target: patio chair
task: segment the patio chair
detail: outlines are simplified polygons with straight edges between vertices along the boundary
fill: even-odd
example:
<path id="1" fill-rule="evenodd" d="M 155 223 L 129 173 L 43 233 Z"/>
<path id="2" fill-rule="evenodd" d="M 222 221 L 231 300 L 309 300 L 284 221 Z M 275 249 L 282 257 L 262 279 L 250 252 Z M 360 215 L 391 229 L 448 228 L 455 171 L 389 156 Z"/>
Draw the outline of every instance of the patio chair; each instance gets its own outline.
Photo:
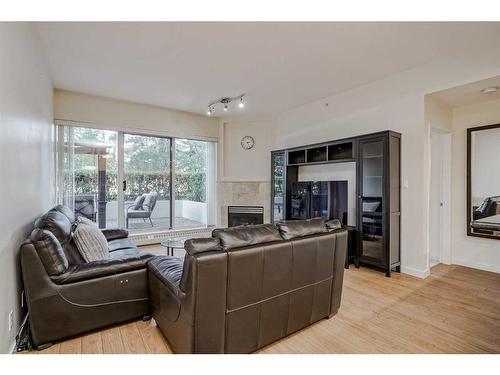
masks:
<path id="1" fill-rule="evenodd" d="M 145 221 L 149 219 L 151 226 L 154 227 L 151 217 L 157 201 L 158 193 L 148 193 L 142 195 L 140 200 L 136 200 L 136 202 L 132 205 L 127 208 L 126 221 L 126 227 L 129 228 L 129 219 L 142 219 Z M 139 204 L 142 199 L 142 202 L 139 207 Z"/>
<path id="2" fill-rule="evenodd" d="M 73 207 L 75 216 L 82 216 L 96 223 L 97 212 L 96 207 L 96 197 L 91 194 L 77 194 L 79 195 L 65 197 L 64 204 L 69 207 Z"/>

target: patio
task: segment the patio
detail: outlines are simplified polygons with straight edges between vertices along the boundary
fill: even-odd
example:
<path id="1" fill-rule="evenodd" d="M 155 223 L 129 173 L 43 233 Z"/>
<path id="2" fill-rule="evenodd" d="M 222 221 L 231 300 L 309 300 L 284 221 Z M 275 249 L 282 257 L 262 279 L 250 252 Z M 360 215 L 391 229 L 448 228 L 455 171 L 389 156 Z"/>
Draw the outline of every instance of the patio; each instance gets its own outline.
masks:
<path id="1" fill-rule="evenodd" d="M 145 222 L 141 219 L 131 219 L 129 223 L 129 232 L 136 234 L 141 233 L 145 233 L 162 230 L 166 230 L 170 229 L 170 217 L 157 217 L 152 219 L 153 225 L 152 227 L 148 220 Z M 174 225 L 174 229 L 195 228 L 206 227 L 206 224 L 201 222 L 183 217 L 175 217 Z M 107 227 L 117 227 L 118 225 L 117 220 L 106 220 Z"/>

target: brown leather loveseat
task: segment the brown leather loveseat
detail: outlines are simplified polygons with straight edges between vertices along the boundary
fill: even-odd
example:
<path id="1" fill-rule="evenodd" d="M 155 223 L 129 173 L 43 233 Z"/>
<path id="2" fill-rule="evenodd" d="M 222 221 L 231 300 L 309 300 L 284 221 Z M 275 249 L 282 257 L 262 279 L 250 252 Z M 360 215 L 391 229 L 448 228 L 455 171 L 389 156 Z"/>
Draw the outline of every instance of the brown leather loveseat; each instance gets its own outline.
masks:
<path id="1" fill-rule="evenodd" d="M 186 253 L 184 261 L 171 257 L 155 257 L 148 263 L 150 300 L 154 318 L 174 351 L 178 353 L 249 353 L 301 329 L 319 320 L 336 315 L 340 305 L 347 240 L 347 233 L 343 229 L 330 234 L 320 219 L 279 223 L 275 226 L 270 224 L 214 230 L 213 238 L 188 240 L 185 245 Z"/>

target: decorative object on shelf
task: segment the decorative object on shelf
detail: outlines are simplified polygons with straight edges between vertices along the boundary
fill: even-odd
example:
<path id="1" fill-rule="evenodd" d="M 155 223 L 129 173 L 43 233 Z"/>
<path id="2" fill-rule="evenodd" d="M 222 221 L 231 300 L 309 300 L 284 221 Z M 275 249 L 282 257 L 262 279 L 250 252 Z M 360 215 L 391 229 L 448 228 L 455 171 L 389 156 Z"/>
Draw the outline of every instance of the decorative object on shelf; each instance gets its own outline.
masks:
<path id="1" fill-rule="evenodd" d="M 241 147 L 245 150 L 249 150 L 253 148 L 255 144 L 255 141 L 253 137 L 249 136 L 244 136 L 241 140 Z"/>
<path id="2" fill-rule="evenodd" d="M 223 97 L 212 101 L 208 104 L 207 115 L 210 116 L 214 114 L 215 113 L 215 109 L 217 104 L 222 104 L 224 112 L 228 112 L 228 104 L 229 104 L 234 101 L 238 100 L 239 101 L 238 106 L 241 110 L 245 106 L 243 98 L 244 98 L 245 94 L 243 94 L 233 97 Z"/>

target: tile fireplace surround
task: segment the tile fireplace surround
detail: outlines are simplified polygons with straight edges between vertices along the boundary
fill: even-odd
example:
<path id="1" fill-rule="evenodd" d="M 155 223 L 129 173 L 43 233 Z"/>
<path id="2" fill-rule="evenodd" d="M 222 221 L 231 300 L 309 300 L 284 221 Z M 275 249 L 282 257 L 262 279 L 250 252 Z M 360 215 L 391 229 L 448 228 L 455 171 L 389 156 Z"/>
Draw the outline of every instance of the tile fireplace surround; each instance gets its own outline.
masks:
<path id="1" fill-rule="evenodd" d="M 218 182 L 218 196 L 219 208 L 217 214 L 217 222 L 223 227 L 227 227 L 228 223 L 228 206 L 264 206 L 264 223 L 270 223 L 270 181 L 235 182 L 225 181 L 223 182 Z"/>

